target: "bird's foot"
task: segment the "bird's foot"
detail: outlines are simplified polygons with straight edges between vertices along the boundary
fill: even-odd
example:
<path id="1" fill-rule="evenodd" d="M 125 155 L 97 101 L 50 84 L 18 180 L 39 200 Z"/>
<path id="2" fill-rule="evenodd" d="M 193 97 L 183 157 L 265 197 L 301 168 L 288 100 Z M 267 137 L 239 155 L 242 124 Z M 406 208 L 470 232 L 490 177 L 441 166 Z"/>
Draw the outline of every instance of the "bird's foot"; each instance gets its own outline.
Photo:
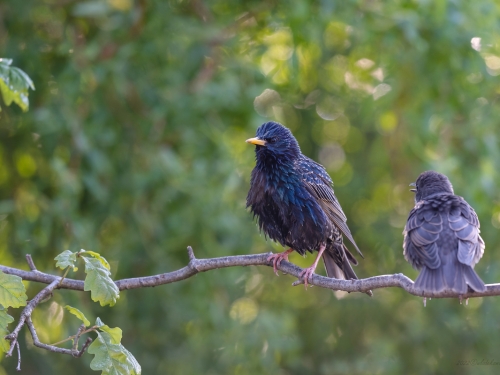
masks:
<path id="1" fill-rule="evenodd" d="M 273 270 L 276 275 L 279 276 L 277 266 L 278 268 L 282 260 L 290 261 L 288 259 L 288 254 L 292 252 L 294 250 L 292 249 L 291 248 L 281 253 L 273 254 L 271 254 L 267 259 L 267 261 L 273 261 Z"/>
<path id="2" fill-rule="evenodd" d="M 317 267 L 319 260 L 323 254 L 326 248 L 326 244 L 322 244 L 319 250 L 318 249 L 318 254 L 312 266 L 309 267 L 302 270 L 300 274 L 299 273 L 299 278 L 303 278 L 305 287 L 307 290 L 308 283 L 315 271 Z"/>
<path id="3" fill-rule="evenodd" d="M 316 267 L 314 264 L 313 266 L 303 269 L 299 275 L 299 278 L 303 278 L 305 287 L 307 290 L 308 285 L 308 281 L 312 279 L 311 278 L 315 271 Z"/>

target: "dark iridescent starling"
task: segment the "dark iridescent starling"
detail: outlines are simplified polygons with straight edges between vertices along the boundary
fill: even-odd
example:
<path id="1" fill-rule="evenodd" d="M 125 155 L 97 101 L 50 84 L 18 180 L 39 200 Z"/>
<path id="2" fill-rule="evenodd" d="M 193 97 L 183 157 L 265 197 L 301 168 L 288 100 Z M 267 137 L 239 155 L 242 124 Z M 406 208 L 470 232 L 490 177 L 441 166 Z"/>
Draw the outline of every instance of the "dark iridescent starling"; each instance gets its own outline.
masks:
<path id="1" fill-rule="evenodd" d="M 485 285 L 473 269 L 484 253 L 485 244 L 480 236 L 480 226 L 478 218 L 474 210 L 462 197 L 454 195 L 453 188 L 449 180 L 445 175 L 432 171 L 426 171 L 419 176 L 412 190 L 415 194 L 415 206 L 411 211 L 403 233 L 404 237 L 404 258 L 415 268 L 421 271 L 415 282 L 415 288 L 421 291 L 433 292 L 450 291 L 460 295 L 468 292 L 468 287 L 478 293 L 486 290 Z"/>
<path id="2" fill-rule="evenodd" d="M 350 264 L 357 265 L 357 261 L 344 244 L 343 235 L 348 238 L 360 255 L 362 255 L 354 240 L 346 223 L 346 217 L 333 191 L 331 179 L 324 167 L 302 154 L 299 145 L 289 129 L 276 122 L 267 122 L 259 127 L 255 137 L 245 141 L 255 145 L 256 165 L 251 174 L 251 184 L 247 199 L 247 205 L 258 220 L 258 226 L 268 237 L 289 249 L 281 253 L 271 255 L 267 260 L 273 260 L 274 273 L 277 273 L 277 267 L 283 259 L 288 260 L 288 254 L 294 250 L 303 255 L 307 252 L 319 251 L 312 266 L 302 271 L 301 276 L 306 286 L 317 266 L 320 257 L 322 256 L 328 277 L 343 279 L 358 279 Z"/>

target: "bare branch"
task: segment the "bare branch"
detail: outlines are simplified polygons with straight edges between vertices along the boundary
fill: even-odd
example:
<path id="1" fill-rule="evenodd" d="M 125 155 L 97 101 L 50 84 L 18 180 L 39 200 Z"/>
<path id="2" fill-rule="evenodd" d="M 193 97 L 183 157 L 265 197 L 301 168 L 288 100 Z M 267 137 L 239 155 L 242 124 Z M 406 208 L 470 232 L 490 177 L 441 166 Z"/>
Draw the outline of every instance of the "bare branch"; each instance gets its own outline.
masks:
<path id="1" fill-rule="evenodd" d="M 78 351 L 78 343 L 81 336 L 85 330 L 86 328 L 85 324 L 81 324 L 74 338 L 73 348 L 72 346 L 73 351 Z"/>
<path id="2" fill-rule="evenodd" d="M 23 310 L 20 316 L 18 326 L 8 335 L 4 338 L 12 342 L 9 350 L 6 354 L 6 357 L 11 357 L 12 353 L 17 342 L 19 333 L 22 328 L 27 320 L 30 319 L 32 313 L 35 307 L 43 300 L 51 294 L 56 287 L 58 283 L 60 278 L 58 277 L 46 287 L 39 292 L 26 306 Z M 31 272 L 38 273 L 37 271 L 33 271 Z"/>
<path id="3" fill-rule="evenodd" d="M 82 334 L 88 333 L 96 328 L 95 326 L 88 329 L 82 324 L 75 335 L 60 342 L 64 342 L 74 338 L 72 349 L 67 349 L 40 342 L 31 318 L 34 308 L 45 299 L 51 295 L 54 289 L 61 289 L 84 290 L 84 281 L 69 279 L 44 273 L 37 270 L 29 254 L 27 260 L 31 272 L 0 265 L 0 270 L 8 274 L 16 275 L 26 280 L 48 284 L 26 306 L 21 313 L 17 327 L 4 338 L 11 342 L 7 357 L 12 356 L 13 350 L 17 346 L 18 356 L 18 363 L 17 370 L 20 371 L 21 359 L 18 338 L 20 331 L 24 325 L 27 325 L 32 337 L 35 346 L 52 352 L 80 357 L 87 349 L 93 340 L 89 337 L 78 351 L 78 342 Z M 362 292 L 372 296 L 371 290 L 392 287 L 399 287 L 411 294 L 424 297 L 424 306 L 426 298 L 457 298 L 468 301 L 468 298 L 500 295 L 500 284 L 488 284 L 485 292 L 478 293 L 474 292 L 458 295 L 448 291 L 438 293 L 424 292 L 415 289 L 413 281 L 403 274 L 399 274 L 375 276 L 370 278 L 355 280 L 343 280 L 325 277 L 313 274 L 308 284 L 324 288 L 349 292 Z M 151 276 L 119 280 L 115 282 L 119 290 L 133 289 L 158 286 L 183 280 L 202 272 L 222 268 L 239 266 L 262 265 L 272 267 L 272 261 L 268 261 L 270 253 L 232 256 L 204 259 L 196 259 L 193 250 L 189 245 L 188 250 L 189 262 L 187 266 L 175 271 Z M 302 268 L 283 260 L 277 268 L 282 272 L 299 278 L 291 285 L 295 286 L 305 283 L 300 277 Z"/>
<path id="4" fill-rule="evenodd" d="M 26 260 L 31 271 L 37 271 L 37 269 L 30 254 L 26 254 Z"/>
<path id="5" fill-rule="evenodd" d="M 15 344 L 17 348 L 18 358 L 18 364 L 16 368 L 17 371 L 21 371 L 21 355 L 19 343 L 20 342 L 16 341 L 16 344 Z"/>
<path id="6" fill-rule="evenodd" d="M 81 357 L 83 354 L 87 349 L 93 341 L 92 338 L 88 337 L 85 342 L 81 350 L 73 357 Z"/>
<path id="7" fill-rule="evenodd" d="M 49 284 L 56 280 L 60 281 L 61 277 L 45 273 L 38 271 L 27 271 L 6 266 L 0 265 L 0 270 L 7 274 L 12 274 L 21 277 L 23 280 L 39 282 L 45 284 Z M 83 292 L 84 282 L 79 280 L 65 279 L 62 284 L 57 287 L 63 289 L 82 290 Z"/>
<path id="8" fill-rule="evenodd" d="M 196 259 L 194 253 L 194 252 L 191 246 L 188 246 L 187 249 L 190 262 L 191 261 L 197 260 Z"/>
<path id="9" fill-rule="evenodd" d="M 270 253 L 231 256 L 205 259 L 199 259 L 189 255 L 190 260 L 188 265 L 178 270 L 157 275 L 118 280 L 114 282 L 120 290 L 124 290 L 158 286 L 180 281 L 193 276 L 200 272 L 229 267 L 242 266 L 272 266 L 271 262 L 266 261 Z M 459 295 L 447 291 L 439 293 L 420 292 L 414 288 L 413 281 L 403 274 L 383 275 L 357 280 L 342 280 L 329 278 L 314 274 L 308 284 L 319 287 L 350 292 L 361 292 L 366 293 L 370 290 L 392 287 L 400 287 L 409 293 L 417 296 L 435 298 L 459 298 Z M 25 280 L 34 281 L 49 284 L 55 280 L 59 281 L 60 277 L 40 272 L 26 271 L 0 265 L 0 270 L 6 273 L 19 276 Z M 485 292 L 474 292 L 463 294 L 462 299 L 470 298 L 500 295 L 500 284 L 488 284 Z M 299 278 L 302 268 L 283 260 L 278 269 L 285 273 Z M 57 288 L 79 290 L 83 290 L 84 281 L 65 278 Z"/>
<path id="10" fill-rule="evenodd" d="M 30 316 L 26 317 L 26 324 L 29 329 L 33 339 L 33 344 L 38 347 L 55 353 L 72 355 L 74 357 L 81 357 L 92 341 L 90 337 L 88 338 L 80 351 L 71 349 L 60 348 L 52 345 L 41 343 L 37 335 L 37 333 Z"/>
<path id="11" fill-rule="evenodd" d="M 52 294 L 53 290 L 57 288 L 62 280 L 62 277 L 54 277 L 54 280 L 37 294 L 26 306 L 21 313 L 17 327 L 8 335 L 4 337 L 11 342 L 10 348 L 6 355 L 7 357 L 11 357 L 15 346 L 18 350 L 18 371 L 20 371 L 21 360 L 18 339 L 21 328 L 26 324 L 32 336 L 34 345 L 52 352 L 71 355 L 79 358 L 88 347 L 93 340 L 89 337 L 79 352 L 78 349 L 78 341 L 80 337 L 85 331 L 85 325 L 82 324 L 79 328 L 75 337 L 75 342 L 72 349 L 66 349 L 47 344 L 41 343 L 37 335 L 37 333 L 32 321 L 31 316 L 36 306 Z M 39 274 L 38 270 L 31 273 Z"/>

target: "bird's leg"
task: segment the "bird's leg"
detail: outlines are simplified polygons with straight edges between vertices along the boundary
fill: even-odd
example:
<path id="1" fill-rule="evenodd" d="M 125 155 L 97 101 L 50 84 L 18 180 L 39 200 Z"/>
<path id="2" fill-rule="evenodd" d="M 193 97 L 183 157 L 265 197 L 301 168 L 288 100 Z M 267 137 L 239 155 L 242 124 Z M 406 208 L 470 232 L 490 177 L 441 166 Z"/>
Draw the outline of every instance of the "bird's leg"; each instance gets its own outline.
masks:
<path id="1" fill-rule="evenodd" d="M 277 268 L 280 264 L 282 260 L 284 260 L 288 261 L 288 254 L 294 251 L 290 248 L 282 253 L 272 254 L 267 258 L 267 262 L 273 260 L 273 267 L 274 273 L 279 277 Z"/>
<path id="2" fill-rule="evenodd" d="M 318 252 L 318 254 L 312 266 L 301 271 L 299 277 L 303 277 L 305 286 L 307 290 L 308 282 L 308 281 L 314 273 L 317 267 L 319 260 L 321 257 L 326 248 L 326 244 L 322 244 Z"/>

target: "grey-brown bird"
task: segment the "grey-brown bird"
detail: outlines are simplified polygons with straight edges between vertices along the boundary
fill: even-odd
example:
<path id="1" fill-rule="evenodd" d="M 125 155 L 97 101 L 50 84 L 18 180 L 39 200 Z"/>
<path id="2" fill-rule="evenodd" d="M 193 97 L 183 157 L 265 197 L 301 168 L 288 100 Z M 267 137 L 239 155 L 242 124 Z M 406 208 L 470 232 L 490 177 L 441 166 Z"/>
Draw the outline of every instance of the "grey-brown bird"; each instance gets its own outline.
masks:
<path id="1" fill-rule="evenodd" d="M 478 292 L 482 292 L 486 290 L 485 284 L 473 269 L 483 255 L 485 246 L 480 234 L 480 226 L 478 218 L 473 208 L 461 197 L 454 194 L 452 185 L 445 175 L 432 171 L 426 171 L 419 176 L 412 190 L 415 194 L 415 206 L 411 211 L 403 232 L 404 238 L 403 246 L 405 259 L 415 268 L 421 271 L 415 282 L 415 288 L 424 292 L 434 292 L 451 291 L 459 295 L 467 293 L 469 289 Z"/>

